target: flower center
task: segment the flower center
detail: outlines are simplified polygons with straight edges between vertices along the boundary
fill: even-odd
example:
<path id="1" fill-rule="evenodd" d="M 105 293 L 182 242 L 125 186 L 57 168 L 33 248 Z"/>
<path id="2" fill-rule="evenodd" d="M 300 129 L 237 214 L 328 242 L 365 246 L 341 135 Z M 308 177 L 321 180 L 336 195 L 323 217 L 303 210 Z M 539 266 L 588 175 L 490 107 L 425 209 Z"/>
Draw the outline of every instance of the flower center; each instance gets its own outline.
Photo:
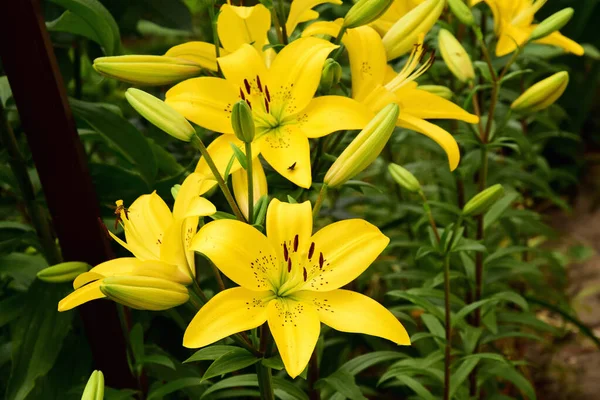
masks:
<path id="1" fill-rule="evenodd" d="M 398 74 L 398 75 L 389 82 L 385 86 L 389 91 L 394 92 L 409 83 L 414 81 L 428 70 L 435 60 L 435 51 L 431 51 L 419 41 L 419 43 L 415 44 L 411 53 L 406 63 L 403 68 Z M 423 64 L 423 60 L 428 53 L 430 55 Z"/>
<path id="2" fill-rule="evenodd" d="M 244 79 L 243 86 L 239 90 L 241 99 L 245 101 L 253 112 L 253 117 L 257 134 L 257 138 L 280 126 L 280 122 L 276 116 L 272 114 L 272 105 L 271 107 L 272 98 L 268 86 L 261 81 L 260 76 L 257 75 L 253 80 Z"/>

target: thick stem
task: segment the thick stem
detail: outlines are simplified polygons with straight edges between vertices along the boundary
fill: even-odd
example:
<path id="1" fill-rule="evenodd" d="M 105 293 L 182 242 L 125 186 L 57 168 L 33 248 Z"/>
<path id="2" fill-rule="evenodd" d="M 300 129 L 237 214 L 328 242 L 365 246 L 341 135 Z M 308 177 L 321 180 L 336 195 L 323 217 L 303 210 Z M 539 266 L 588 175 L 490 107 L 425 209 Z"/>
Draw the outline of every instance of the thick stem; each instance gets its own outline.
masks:
<path id="1" fill-rule="evenodd" d="M 260 362 L 256 364 L 257 366 L 257 372 L 260 395 L 262 400 L 274 400 L 274 394 L 273 389 L 271 369 L 267 367 Z M 262 354 L 266 354 L 269 347 L 270 335 L 268 326 L 267 322 L 262 326 L 261 331 L 260 346 Z"/>
<path id="2" fill-rule="evenodd" d="M 324 183 L 322 186 L 317 199 L 313 208 L 313 218 L 315 219 L 318 217 L 320 209 L 325 198 L 327 191 L 327 185 Z"/>
<path id="3" fill-rule="evenodd" d="M 446 341 L 445 345 L 444 378 L 444 400 L 450 400 L 450 384 L 451 346 L 452 332 L 451 321 L 450 298 L 450 271 L 449 254 L 446 254 L 444 258 L 444 290 L 445 294 L 444 298 L 445 310 L 445 337 Z"/>
<path id="4" fill-rule="evenodd" d="M 210 262 L 211 268 L 215 277 L 218 286 L 220 291 L 224 291 L 226 288 L 223 280 L 219 270 L 214 263 Z"/>
<path id="5" fill-rule="evenodd" d="M 282 23 L 277 8 L 277 0 L 276 0 L 272 2 L 272 5 L 271 14 L 273 21 L 274 26 L 278 37 L 279 43 L 284 44 L 285 44 L 284 39 L 284 34 L 283 34 L 285 22 Z"/>
<path id="6" fill-rule="evenodd" d="M 284 0 L 279 0 L 278 3 L 279 20 L 282 21 L 281 26 L 281 31 L 283 44 L 285 45 L 289 44 L 289 42 L 287 28 L 285 21 L 287 20 L 284 7 Z"/>
<path id="7" fill-rule="evenodd" d="M 215 5 L 215 1 L 211 3 L 208 8 L 209 14 L 211 21 L 211 26 L 213 37 L 213 42 L 215 46 L 215 52 L 217 60 L 220 56 L 220 42 L 218 34 L 217 25 L 217 21 L 214 9 Z M 221 76 L 222 72 L 219 64 L 217 63 L 218 72 Z"/>
<path id="8" fill-rule="evenodd" d="M 311 356 L 309 364 L 308 376 L 309 396 L 309 400 L 319 400 L 321 399 L 319 390 L 315 386 L 315 384 L 319 378 L 319 366 L 316 346 Z"/>
<path id="9" fill-rule="evenodd" d="M 246 143 L 245 145 L 247 165 L 247 174 L 248 196 L 248 223 L 252 224 L 254 220 L 254 190 L 253 181 L 252 148 L 251 143 Z"/>
<path id="10" fill-rule="evenodd" d="M 420 189 L 419 194 L 423 201 L 423 207 L 425 211 L 428 216 L 429 222 L 432 228 L 438 244 L 440 243 L 441 239 L 438 231 L 437 226 L 432 213 L 431 210 L 430 206 L 426 197 L 423 191 L 421 190 Z"/>
<path id="11" fill-rule="evenodd" d="M 228 187 L 213 161 L 207 149 L 200 138 L 196 135 L 194 135 L 189 142 L 197 148 L 198 148 L 202 156 L 206 161 L 209 168 L 214 176 L 216 180 L 218 185 L 223 193 L 226 199 L 237 219 L 243 222 L 247 222 L 246 221 L 235 201 Z"/>
<path id="12" fill-rule="evenodd" d="M 336 51 L 332 57 L 335 61 L 339 58 L 343 51 L 343 45 L 341 45 L 342 40 L 347 28 L 342 27 L 334 41 L 334 44 L 340 46 Z"/>

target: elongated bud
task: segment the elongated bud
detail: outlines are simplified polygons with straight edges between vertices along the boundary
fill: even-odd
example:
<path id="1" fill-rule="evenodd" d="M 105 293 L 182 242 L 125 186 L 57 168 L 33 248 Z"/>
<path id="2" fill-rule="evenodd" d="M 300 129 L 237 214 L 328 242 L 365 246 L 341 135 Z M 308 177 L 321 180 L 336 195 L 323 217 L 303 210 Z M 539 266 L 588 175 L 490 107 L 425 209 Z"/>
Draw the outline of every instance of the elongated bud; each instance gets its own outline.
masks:
<path id="1" fill-rule="evenodd" d="M 566 8 L 562 10 L 555 13 L 541 22 L 533 31 L 530 36 L 529 40 L 533 41 L 544 38 L 554 32 L 559 30 L 567 24 L 572 17 L 574 12 L 573 8 Z"/>
<path id="2" fill-rule="evenodd" d="M 515 111 L 524 112 L 532 112 L 539 111 L 548 107 L 554 103 L 564 92 L 569 82 L 569 74 L 565 71 L 561 71 L 535 84 L 528 89 L 511 104 L 511 109 Z"/>
<path id="3" fill-rule="evenodd" d="M 475 22 L 474 17 L 471 10 L 467 4 L 462 0 L 448 0 L 448 4 L 451 11 L 456 16 L 459 21 L 468 26 L 473 26 Z"/>
<path id="4" fill-rule="evenodd" d="M 187 142 L 195 135 L 195 130 L 185 118 L 169 105 L 163 101 L 139 89 L 131 88 L 126 91 L 125 96 L 131 106 L 142 116 L 150 122 L 168 134 L 180 140 Z"/>
<path id="5" fill-rule="evenodd" d="M 323 69 L 320 83 L 320 87 L 321 91 L 325 92 L 329 92 L 333 86 L 338 84 L 340 82 L 342 74 L 342 69 L 339 63 L 333 59 L 329 58 L 325 62 Z"/>
<path id="6" fill-rule="evenodd" d="M 104 396 L 104 378 L 103 373 L 99 370 L 95 370 L 90 376 L 87 383 L 82 396 L 80 400 L 103 400 Z"/>
<path id="7" fill-rule="evenodd" d="M 139 85 L 164 85 L 173 83 L 199 75 L 202 68 L 201 66 L 189 60 L 178 58 L 162 56 L 144 55 L 126 55 L 124 56 L 102 57 L 94 59 L 93 67 L 96 71 L 103 75 L 123 81 Z"/>
<path id="8" fill-rule="evenodd" d="M 454 36 L 452 33 L 444 29 L 440 29 L 438 39 L 439 48 L 443 58 L 447 66 L 456 78 L 463 82 L 467 82 L 472 80 L 475 78 L 475 74 L 471 59 L 463 47 Z"/>
<path id="9" fill-rule="evenodd" d="M 418 42 L 418 38 L 420 34 L 426 34 L 432 27 L 438 19 L 444 8 L 445 4 L 445 0 L 426 0 L 399 19 L 388 31 L 384 36 L 382 40 L 385 47 L 388 61 L 394 59 L 408 53 L 412 49 L 414 44 Z"/>
<path id="10" fill-rule="evenodd" d="M 411 172 L 399 165 L 391 162 L 388 166 L 388 169 L 392 177 L 400 186 L 409 191 L 415 193 L 421 191 L 421 186 L 419 182 L 415 176 Z"/>
<path id="11" fill-rule="evenodd" d="M 445 86 L 437 85 L 420 85 L 419 84 L 418 89 L 423 90 L 436 95 L 445 99 L 448 100 L 452 99 L 454 95 L 452 91 L 452 90 Z"/>
<path id="12" fill-rule="evenodd" d="M 485 212 L 495 203 L 504 196 L 504 190 L 501 184 L 496 184 L 486 189 L 480 193 L 476 195 L 470 200 L 466 204 L 463 209 L 463 216 L 475 216 L 481 214 Z"/>
<path id="13" fill-rule="evenodd" d="M 231 122 L 235 134 L 238 139 L 245 143 L 250 143 L 253 141 L 255 134 L 255 126 L 252 111 L 246 101 L 240 100 L 233 107 L 231 115 Z"/>
<path id="14" fill-rule="evenodd" d="M 368 167 L 379 155 L 392 134 L 399 115 L 400 110 L 397 104 L 393 103 L 383 108 L 367 125 L 356 137 L 335 161 L 326 174 L 324 179 L 324 183 L 333 188 L 338 187 Z"/>
<path id="15" fill-rule="evenodd" d="M 389 7 L 390 7 L 394 0 L 358 0 L 345 16 L 343 23 L 343 28 L 354 28 L 365 25 L 375 20 L 385 13 Z"/>
<path id="16" fill-rule="evenodd" d="M 135 309 L 157 311 L 169 309 L 183 304 L 189 300 L 188 292 L 186 287 L 178 283 L 168 280 L 159 278 L 143 276 L 112 276 L 103 279 L 99 289 L 109 298 L 119 303 Z"/>
<path id="17" fill-rule="evenodd" d="M 43 269 L 37 273 L 37 278 L 43 281 L 51 283 L 56 283 L 71 282 L 79 275 L 91 269 L 91 266 L 83 262 L 65 262 Z"/>

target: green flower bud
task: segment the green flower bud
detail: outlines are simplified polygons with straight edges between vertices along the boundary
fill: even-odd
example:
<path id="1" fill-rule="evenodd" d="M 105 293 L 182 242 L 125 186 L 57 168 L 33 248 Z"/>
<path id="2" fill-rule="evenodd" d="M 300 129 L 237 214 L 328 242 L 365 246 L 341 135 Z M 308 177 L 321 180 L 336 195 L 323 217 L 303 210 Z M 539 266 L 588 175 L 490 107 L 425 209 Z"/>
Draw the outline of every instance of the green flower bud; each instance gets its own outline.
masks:
<path id="1" fill-rule="evenodd" d="M 385 13 L 394 1 L 392 0 L 359 0 L 348 12 L 345 17 L 343 23 L 343 28 L 354 28 L 365 25 L 375 20 Z"/>
<path id="2" fill-rule="evenodd" d="M 475 216 L 481 214 L 485 212 L 495 203 L 504 196 L 504 190 L 501 184 L 496 184 L 486 189 L 480 193 L 476 195 L 470 200 L 466 204 L 463 209 L 463 216 Z"/>
<path id="3" fill-rule="evenodd" d="M 423 90 L 436 95 L 445 99 L 448 100 L 452 99 L 454 95 L 452 91 L 448 87 L 439 85 L 420 85 L 419 84 L 418 89 Z"/>
<path id="4" fill-rule="evenodd" d="M 37 273 L 37 278 L 45 282 L 54 283 L 60 283 L 73 281 L 77 276 L 89 270 L 91 266 L 83 262 L 65 262 L 43 269 Z"/>
<path id="5" fill-rule="evenodd" d="M 178 306 L 185 303 L 189 300 L 189 296 L 187 288 L 181 284 L 168 280 L 159 278 L 143 276 L 112 276 L 103 279 L 99 289 L 109 298 L 119 303 L 135 309 L 157 311 L 164 310 Z"/>
<path id="6" fill-rule="evenodd" d="M 444 29 L 440 29 L 438 39 L 439 48 L 443 58 L 447 66 L 456 78 L 463 82 L 467 82 L 473 80 L 475 77 L 475 72 L 470 58 L 465 50 L 452 33 Z"/>
<path id="7" fill-rule="evenodd" d="M 333 188 L 338 187 L 365 169 L 378 157 L 394 130 L 400 111 L 398 104 L 392 103 L 383 108 L 367 125 L 357 136 L 342 153 L 333 164 L 325 175 L 324 183 Z"/>
<path id="8" fill-rule="evenodd" d="M 342 74 L 342 69 L 339 63 L 333 59 L 329 58 L 325 62 L 322 73 L 320 84 L 320 89 L 324 92 L 329 92 L 333 86 L 337 85 L 340 82 Z"/>
<path id="9" fill-rule="evenodd" d="M 565 71 L 561 71 L 535 84 L 528 89 L 511 104 L 511 109 L 515 111 L 524 112 L 532 112 L 539 111 L 548 107 L 554 103 L 565 91 L 569 81 L 569 74 Z"/>
<path id="10" fill-rule="evenodd" d="M 80 400 L 103 400 L 104 396 L 104 377 L 102 372 L 96 369 L 91 375 L 87 383 L 82 396 Z"/>
<path id="11" fill-rule="evenodd" d="M 125 55 L 123 56 L 101 57 L 94 60 L 93 68 L 100 74 L 126 82 L 138 85 L 166 85 L 190 78 L 198 75 L 203 67 L 189 60 L 179 58 L 163 56 L 145 55 Z"/>
<path id="12" fill-rule="evenodd" d="M 567 24 L 572 17 L 574 12 L 573 8 L 566 8 L 562 10 L 555 13 L 541 22 L 532 32 L 529 39 L 532 41 L 544 38 L 554 32 L 559 30 Z"/>
<path id="13" fill-rule="evenodd" d="M 392 177 L 400 186 L 409 191 L 415 193 L 419 192 L 421 190 L 421 186 L 419 182 L 415 176 L 411 172 L 399 165 L 392 163 L 388 165 L 388 169 Z"/>
<path id="14" fill-rule="evenodd" d="M 182 141 L 189 142 L 195 134 L 195 130 L 185 118 L 174 109 L 163 101 L 139 89 L 131 88 L 126 91 L 125 96 L 130 105 L 143 117 L 156 126 L 168 134 Z"/>
<path id="15" fill-rule="evenodd" d="M 240 99 L 233 107 L 231 115 L 231 121 L 234 132 L 237 138 L 245 143 L 250 143 L 253 141 L 255 134 L 255 126 L 252 111 L 246 102 Z"/>
<path id="16" fill-rule="evenodd" d="M 468 5 L 463 2 L 463 0 L 448 0 L 448 4 L 450 9 L 455 16 L 464 24 L 468 26 L 473 26 L 475 22 L 472 12 Z"/>

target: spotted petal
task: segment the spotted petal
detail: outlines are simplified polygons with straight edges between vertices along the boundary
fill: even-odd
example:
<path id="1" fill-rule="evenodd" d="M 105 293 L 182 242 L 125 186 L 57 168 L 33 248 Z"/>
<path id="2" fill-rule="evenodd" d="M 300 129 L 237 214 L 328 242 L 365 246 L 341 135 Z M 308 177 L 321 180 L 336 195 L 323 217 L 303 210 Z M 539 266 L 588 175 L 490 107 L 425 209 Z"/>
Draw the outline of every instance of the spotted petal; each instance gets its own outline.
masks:
<path id="1" fill-rule="evenodd" d="M 310 149 L 308 139 L 300 130 L 299 126 L 294 124 L 289 124 L 272 131 L 265 136 L 260 148 L 263 156 L 268 163 L 280 174 L 297 185 L 304 188 L 310 188 L 312 181 L 310 159 Z"/>
<path id="2" fill-rule="evenodd" d="M 244 44 L 252 44 L 258 51 L 262 52 L 262 48 L 267 41 L 267 32 L 271 25 L 271 15 L 268 9 L 261 4 L 251 7 L 241 7 L 224 4 L 220 10 L 217 24 L 217 28 L 220 41 L 225 49 L 231 52 L 235 51 Z"/>

